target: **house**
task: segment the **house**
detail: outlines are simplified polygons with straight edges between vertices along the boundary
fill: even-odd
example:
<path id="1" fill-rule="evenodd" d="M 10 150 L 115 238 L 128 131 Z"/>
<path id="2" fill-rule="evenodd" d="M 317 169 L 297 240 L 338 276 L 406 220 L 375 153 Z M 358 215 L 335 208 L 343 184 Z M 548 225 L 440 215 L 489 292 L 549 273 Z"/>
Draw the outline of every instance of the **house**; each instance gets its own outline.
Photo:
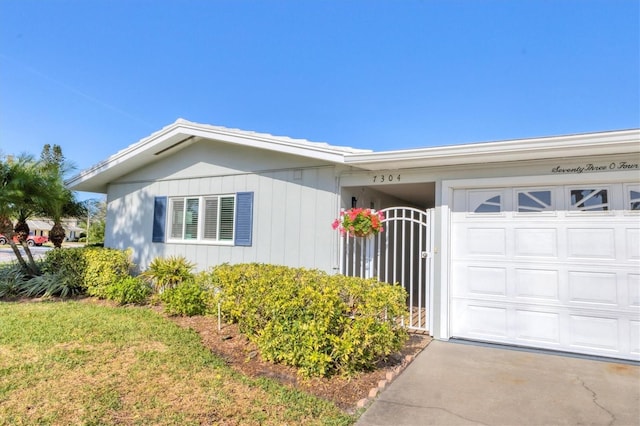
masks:
<path id="1" fill-rule="evenodd" d="M 31 235 L 42 236 L 48 237 L 50 231 L 54 224 L 53 220 L 46 218 L 41 218 L 37 217 L 26 221 L 29 227 Z M 86 231 L 78 226 L 78 219 L 72 218 L 65 218 L 60 221 L 66 233 L 66 241 L 76 241 L 81 233 Z"/>
<path id="2" fill-rule="evenodd" d="M 135 261 L 144 269 L 155 256 L 183 255 L 203 269 L 222 263 L 258 262 L 315 268 L 334 273 L 375 277 L 407 287 L 411 312 L 408 327 L 427 331 L 437 339 L 459 338 L 640 361 L 640 129 L 380 152 L 348 148 L 179 120 L 68 180 L 70 189 L 107 194 L 106 247 L 133 248 Z M 329 226 L 342 209 L 354 206 L 383 210 L 386 230 L 374 238 L 344 238 Z"/>

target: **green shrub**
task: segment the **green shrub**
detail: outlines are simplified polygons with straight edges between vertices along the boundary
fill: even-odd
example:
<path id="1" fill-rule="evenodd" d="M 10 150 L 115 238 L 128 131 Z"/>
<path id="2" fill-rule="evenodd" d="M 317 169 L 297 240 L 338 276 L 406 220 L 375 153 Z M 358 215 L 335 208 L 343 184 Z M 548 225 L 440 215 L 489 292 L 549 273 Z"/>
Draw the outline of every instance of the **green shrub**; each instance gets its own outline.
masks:
<path id="1" fill-rule="evenodd" d="M 194 265 L 182 256 L 173 256 L 166 258 L 156 257 L 150 264 L 147 270 L 142 273 L 141 277 L 149 282 L 153 287 L 156 292 L 160 293 L 168 289 L 174 288 L 184 281 L 188 281 L 194 277 L 192 273 Z"/>
<path id="2" fill-rule="evenodd" d="M 373 368 L 377 362 L 401 348 L 407 337 L 406 331 L 400 325 L 398 320 L 407 316 L 406 292 L 402 287 L 371 280 L 327 274 L 320 271 L 256 264 L 222 265 L 211 272 L 211 283 L 222 290 L 218 297 L 225 317 L 238 324 L 241 330 L 258 345 L 263 358 L 297 367 L 301 374 L 309 376 L 329 376 L 335 374 L 347 375 Z"/>
<path id="3" fill-rule="evenodd" d="M 18 263 L 14 262 L 0 265 L 0 298 L 18 295 L 22 285 L 27 279 L 27 277 Z"/>
<path id="4" fill-rule="evenodd" d="M 171 315 L 191 316 L 198 315 L 203 315 L 207 313 L 212 302 L 210 293 L 194 280 L 189 280 L 181 283 L 174 287 L 166 289 L 160 296 L 164 306 L 165 312 Z"/>
<path id="5" fill-rule="evenodd" d="M 0 268 L 0 297 L 17 296 L 26 297 L 55 296 L 66 297 L 80 294 L 84 291 L 77 283 L 77 282 L 62 272 L 53 272 L 43 271 L 42 275 L 34 277 L 29 277 L 25 275 L 20 267 L 16 262 L 12 264 L 2 265 Z"/>
<path id="6" fill-rule="evenodd" d="M 131 251 L 94 247 L 84 247 L 80 248 L 66 248 L 47 251 L 42 268 L 43 272 L 51 274 L 62 275 L 69 286 L 80 289 L 90 295 L 106 299 L 106 289 L 112 284 L 128 276 L 132 265 L 130 259 Z"/>
<path id="7" fill-rule="evenodd" d="M 144 304 L 152 291 L 149 284 L 138 278 L 129 276 L 109 285 L 105 290 L 106 299 L 117 302 L 119 305 L 132 304 Z"/>
<path id="8" fill-rule="evenodd" d="M 37 276 L 23 282 L 19 291 L 19 295 L 27 297 L 38 297 L 42 296 L 47 297 L 53 296 L 64 297 L 74 296 L 83 293 L 83 289 L 77 286 L 75 282 L 69 276 L 62 273 L 44 273 L 43 275 Z"/>
<path id="9" fill-rule="evenodd" d="M 90 247 L 92 248 L 84 248 L 84 258 L 86 262 L 86 266 L 83 276 L 88 295 L 106 299 L 106 290 L 111 284 L 129 276 L 132 265 L 130 258 L 131 254 L 130 250 L 121 250 L 106 248 Z"/>
<path id="10" fill-rule="evenodd" d="M 55 274 L 63 274 L 71 285 L 86 291 L 86 285 L 84 279 L 84 274 L 86 270 L 85 248 L 66 248 L 64 249 L 56 249 L 47 251 L 44 260 L 41 270 L 45 273 Z"/>

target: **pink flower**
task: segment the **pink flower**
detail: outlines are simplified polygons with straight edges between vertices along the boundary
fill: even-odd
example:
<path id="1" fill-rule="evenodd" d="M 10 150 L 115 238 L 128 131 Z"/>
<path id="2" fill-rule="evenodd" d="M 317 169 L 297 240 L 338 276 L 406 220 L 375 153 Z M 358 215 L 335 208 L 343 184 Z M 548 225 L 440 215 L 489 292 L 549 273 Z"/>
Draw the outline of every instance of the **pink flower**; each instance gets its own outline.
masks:
<path id="1" fill-rule="evenodd" d="M 347 235 L 361 237 L 372 235 L 376 235 L 383 230 L 382 223 L 385 218 L 384 214 L 369 208 L 352 208 L 348 210 L 341 209 L 339 217 L 332 222 L 332 228 L 340 231 L 341 235 Z"/>

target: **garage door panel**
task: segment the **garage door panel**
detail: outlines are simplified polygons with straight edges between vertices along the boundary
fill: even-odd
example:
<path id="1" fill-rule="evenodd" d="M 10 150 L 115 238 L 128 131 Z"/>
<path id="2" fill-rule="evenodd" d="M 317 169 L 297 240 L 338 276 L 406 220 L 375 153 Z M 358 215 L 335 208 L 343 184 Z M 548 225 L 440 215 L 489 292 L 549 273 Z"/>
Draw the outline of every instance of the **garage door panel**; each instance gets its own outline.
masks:
<path id="1" fill-rule="evenodd" d="M 598 229 L 594 228 L 567 228 L 568 248 L 567 258 L 587 258 L 612 260 L 616 258 L 615 249 L 615 230 L 611 228 Z"/>
<path id="2" fill-rule="evenodd" d="M 525 298 L 540 299 L 559 302 L 560 295 L 559 280 L 559 272 L 556 270 L 534 269 L 529 269 L 515 268 L 515 294 L 517 298 Z"/>
<path id="3" fill-rule="evenodd" d="M 451 226 L 451 296 L 450 335 L 457 337 L 621 358 L 640 360 L 640 215 L 619 209 L 624 206 L 622 182 L 585 187 L 561 186 L 545 188 L 511 188 L 484 190 L 455 189 Z M 468 210 L 473 205 L 477 210 Z"/>
<path id="4" fill-rule="evenodd" d="M 475 295 L 506 296 L 507 294 L 507 272 L 505 267 L 489 267 L 469 266 L 467 269 L 467 273 L 474 278 L 469 283 L 469 287 L 468 292 Z"/>
<path id="5" fill-rule="evenodd" d="M 507 287 L 508 280 L 507 275 L 507 269 L 503 266 L 483 266 L 475 264 L 457 264 L 454 268 L 457 275 L 461 277 L 466 277 L 464 284 L 454 289 L 453 297 L 469 295 L 473 298 L 491 300 L 504 299 L 509 291 Z"/>
<path id="6" fill-rule="evenodd" d="M 580 304 L 595 304 L 615 306 L 618 304 L 618 282 L 616 273 L 587 272 L 569 271 L 568 275 L 569 295 L 569 302 Z"/>
<path id="7" fill-rule="evenodd" d="M 479 305 L 471 303 L 459 306 L 460 316 L 456 322 L 463 332 L 467 335 L 482 339 L 494 338 L 495 339 L 503 339 L 507 338 L 507 307 Z"/>
<path id="8" fill-rule="evenodd" d="M 636 229 L 626 228 L 625 233 L 627 260 L 632 261 L 640 261 L 640 230 Z M 640 221 L 640 217 L 638 217 L 638 221 Z"/>
<path id="9" fill-rule="evenodd" d="M 515 248 L 514 255 L 523 257 L 532 256 L 551 257 L 556 258 L 558 255 L 558 238 L 556 229 L 542 228 L 515 228 Z"/>
<path id="10" fill-rule="evenodd" d="M 604 351 L 617 352 L 620 345 L 618 334 L 619 320 L 615 318 L 605 318 L 601 316 L 576 315 L 569 315 L 569 345 L 573 347 L 588 349 L 595 352 Z"/>
<path id="11" fill-rule="evenodd" d="M 515 311 L 515 322 L 516 338 L 521 342 L 525 342 L 543 344 L 560 344 L 560 317 L 558 313 L 523 310 L 520 309 Z"/>
<path id="12" fill-rule="evenodd" d="M 628 302 L 628 305 L 633 308 L 640 308 L 640 274 L 628 274 L 627 277 Z"/>
<path id="13" fill-rule="evenodd" d="M 468 228 L 466 231 L 466 238 L 468 242 L 466 254 L 473 255 L 495 255 L 504 256 L 506 253 L 506 233 L 505 229 L 497 228 Z"/>
<path id="14" fill-rule="evenodd" d="M 640 321 L 635 321 L 631 320 L 633 321 L 629 321 L 629 332 L 630 352 L 636 356 L 640 357 Z"/>

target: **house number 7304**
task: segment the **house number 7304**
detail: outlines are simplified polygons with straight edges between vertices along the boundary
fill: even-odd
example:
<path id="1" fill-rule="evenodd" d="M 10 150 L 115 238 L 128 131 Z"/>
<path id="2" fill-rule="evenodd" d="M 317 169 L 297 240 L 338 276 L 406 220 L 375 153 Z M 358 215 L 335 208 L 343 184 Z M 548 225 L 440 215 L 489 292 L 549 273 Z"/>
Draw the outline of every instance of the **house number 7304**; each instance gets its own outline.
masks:
<path id="1" fill-rule="evenodd" d="M 399 181 L 401 180 L 401 176 L 400 174 L 396 175 L 390 174 L 388 175 L 374 175 L 373 178 L 373 183 L 381 183 L 388 182 Z"/>

